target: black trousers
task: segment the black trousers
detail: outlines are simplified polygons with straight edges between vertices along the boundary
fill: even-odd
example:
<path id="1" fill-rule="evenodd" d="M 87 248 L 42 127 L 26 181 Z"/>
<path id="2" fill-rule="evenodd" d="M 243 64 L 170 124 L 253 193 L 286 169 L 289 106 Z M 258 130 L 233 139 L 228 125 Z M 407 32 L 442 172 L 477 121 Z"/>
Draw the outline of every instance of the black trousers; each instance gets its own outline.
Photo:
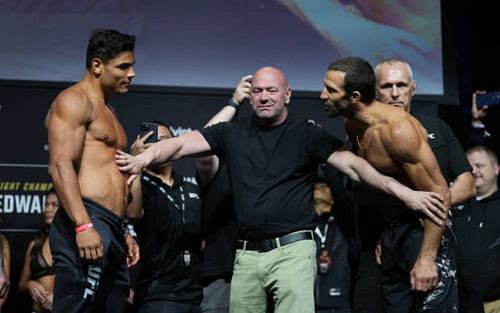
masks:
<path id="1" fill-rule="evenodd" d="M 353 313 L 384 313 L 382 287 L 382 281 L 380 269 L 376 263 L 374 251 L 375 247 L 370 246 L 369 248 L 362 251 L 360 257 L 358 273 L 356 277 L 354 293 L 353 308 Z M 472 286 L 470 274 L 460 254 L 457 254 L 456 262 L 457 268 L 458 289 L 459 301 L 459 312 L 468 313 L 484 313 L 481 294 L 477 289 Z"/>
<path id="2" fill-rule="evenodd" d="M 375 249 L 382 232 L 382 210 L 369 207 L 359 207 L 360 212 L 359 217 L 359 225 L 361 244 L 362 248 L 359 257 L 359 262 L 357 270 L 357 274 L 354 279 L 353 302 L 353 313 L 384 313 L 382 286 L 382 282 L 380 268 L 376 262 L 375 253 Z"/>
<path id="3" fill-rule="evenodd" d="M 381 238 L 382 252 L 382 261 L 381 270 L 385 309 L 387 313 L 412 313 L 416 312 L 453 313 L 458 313 L 458 294 L 456 272 L 456 243 L 454 235 L 450 227 L 446 227 L 436 259 L 436 264 L 438 272 L 438 285 L 429 292 L 420 294 L 411 290 L 410 279 L 410 272 L 419 254 L 423 238 L 423 229 L 418 220 L 412 217 L 400 222 L 393 223 L 386 225 Z"/>
<path id="4" fill-rule="evenodd" d="M 353 308 L 353 313 L 384 313 L 383 295 L 382 288 L 382 281 L 380 269 L 376 262 L 375 253 L 375 245 L 371 246 L 371 245 L 363 250 L 360 255 L 358 270 L 354 283 Z"/>
<path id="5" fill-rule="evenodd" d="M 126 251 L 122 231 L 123 219 L 115 215 L 107 209 L 91 201 L 84 199 L 84 204 L 90 216 L 95 229 L 102 238 L 104 249 L 104 256 L 99 262 L 89 263 L 81 259 L 76 244 L 73 224 L 63 209 L 58 210 L 50 230 L 49 236 L 51 251 L 55 264 L 55 280 L 53 306 L 53 313 L 107 312 L 118 313 L 126 312 L 128 308 L 127 298 L 129 293 L 130 285 L 126 262 Z"/>

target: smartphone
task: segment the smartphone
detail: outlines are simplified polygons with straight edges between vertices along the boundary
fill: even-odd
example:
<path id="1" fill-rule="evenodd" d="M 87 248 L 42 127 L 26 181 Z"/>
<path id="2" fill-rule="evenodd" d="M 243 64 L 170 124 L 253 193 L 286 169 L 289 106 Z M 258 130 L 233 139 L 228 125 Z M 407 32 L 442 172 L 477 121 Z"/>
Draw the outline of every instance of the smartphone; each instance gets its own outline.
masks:
<path id="1" fill-rule="evenodd" d="M 494 105 L 499 105 L 500 103 L 500 91 L 490 91 L 492 92 L 487 92 L 483 94 L 480 94 L 476 95 L 476 103 L 477 107 L 479 107 L 487 105 L 489 106 Z"/>
<path id="2" fill-rule="evenodd" d="M 158 123 L 144 122 L 140 124 L 140 135 L 141 137 L 145 136 L 149 132 L 153 131 L 153 134 L 144 142 L 147 143 L 152 143 L 157 142 L 158 138 Z"/>

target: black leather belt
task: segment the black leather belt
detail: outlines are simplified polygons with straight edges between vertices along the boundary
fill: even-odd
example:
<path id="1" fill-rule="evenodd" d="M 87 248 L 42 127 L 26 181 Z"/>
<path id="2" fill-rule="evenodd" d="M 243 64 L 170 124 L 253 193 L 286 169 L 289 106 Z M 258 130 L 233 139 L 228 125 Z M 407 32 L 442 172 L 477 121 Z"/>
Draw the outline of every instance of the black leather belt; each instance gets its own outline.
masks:
<path id="1" fill-rule="evenodd" d="M 261 252 L 266 252 L 274 249 L 278 247 L 287 245 L 298 241 L 305 240 L 310 240 L 314 239 L 312 231 L 308 230 L 306 231 L 299 231 L 288 234 L 277 238 L 269 239 L 265 239 L 260 241 L 254 242 L 255 241 L 238 240 L 237 248 L 240 249 L 256 251 Z"/>

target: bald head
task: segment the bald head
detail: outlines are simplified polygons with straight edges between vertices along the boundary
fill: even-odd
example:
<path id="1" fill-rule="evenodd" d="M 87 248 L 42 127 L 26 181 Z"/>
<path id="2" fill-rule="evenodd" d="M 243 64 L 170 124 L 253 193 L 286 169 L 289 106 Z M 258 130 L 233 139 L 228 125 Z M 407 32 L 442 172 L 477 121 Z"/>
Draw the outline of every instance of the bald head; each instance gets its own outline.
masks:
<path id="1" fill-rule="evenodd" d="M 416 94 L 416 82 L 413 78 L 413 74 L 410 65 L 404 60 L 396 58 L 392 58 L 383 61 L 375 67 L 375 72 L 377 84 L 376 85 L 377 99 L 381 102 L 393 105 L 401 108 L 410 113 L 412 97 Z"/>
<path id="2" fill-rule="evenodd" d="M 276 68 L 267 66 L 257 70 L 253 76 L 250 102 L 255 113 L 257 122 L 262 126 L 273 126 L 281 124 L 286 118 L 288 113 L 287 106 L 290 101 L 291 93 L 285 74 L 280 70 Z"/>
<path id="3" fill-rule="evenodd" d="M 279 84 L 285 88 L 288 88 L 288 84 L 287 79 L 284 73 L 279 69 L 274 67 L 268 66 L 261 68 L 257 70 L 253 76 L 253 78 L 252 82 L 256 80 L 257 79 L 261 79 L 266 78 L 275 80 L 277 84 Z"/>

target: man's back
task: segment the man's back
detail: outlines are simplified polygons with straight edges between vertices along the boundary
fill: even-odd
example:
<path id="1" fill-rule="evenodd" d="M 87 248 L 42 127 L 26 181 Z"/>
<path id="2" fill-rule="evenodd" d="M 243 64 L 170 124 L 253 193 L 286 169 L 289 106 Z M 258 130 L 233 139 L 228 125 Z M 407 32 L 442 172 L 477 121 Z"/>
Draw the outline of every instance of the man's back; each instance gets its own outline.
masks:
<path id="1" fill-rule="evenodd" d="M 430 184 L 424 179 L 421 183 L 425 186 L 415 186 L 412 176 L 417 175 L 416 170 L 423 167 L 422 162 L 428 162 L 435 166 L 437 163 L 427 159 L 432 157 L 432 153 L 423 153 L 430 150 L 427 141 L 427 134 L 425 130 L 417 120 L 404 111 L 389 105 L 374 102 L 365 108 L 361 114 L 363 118 L 363 122 L 357 119 L 348 119 L 345 125 L 357 154 L 364 158 L 379 171 L 395 178 L 402 183 L 410 187 L 429 191 Z M 407 209 L 401 203 L 395 203 L 384 196 L 385 208 L 391 203 L 391 210 L 394 214 Z M 414 169 L 409 171 L 407 167 L 413 165 Z M 421 160 L 421 155 L 425 155 L 425 159 Z M 430 172 L 429 175 L 435 176 Z"/>

